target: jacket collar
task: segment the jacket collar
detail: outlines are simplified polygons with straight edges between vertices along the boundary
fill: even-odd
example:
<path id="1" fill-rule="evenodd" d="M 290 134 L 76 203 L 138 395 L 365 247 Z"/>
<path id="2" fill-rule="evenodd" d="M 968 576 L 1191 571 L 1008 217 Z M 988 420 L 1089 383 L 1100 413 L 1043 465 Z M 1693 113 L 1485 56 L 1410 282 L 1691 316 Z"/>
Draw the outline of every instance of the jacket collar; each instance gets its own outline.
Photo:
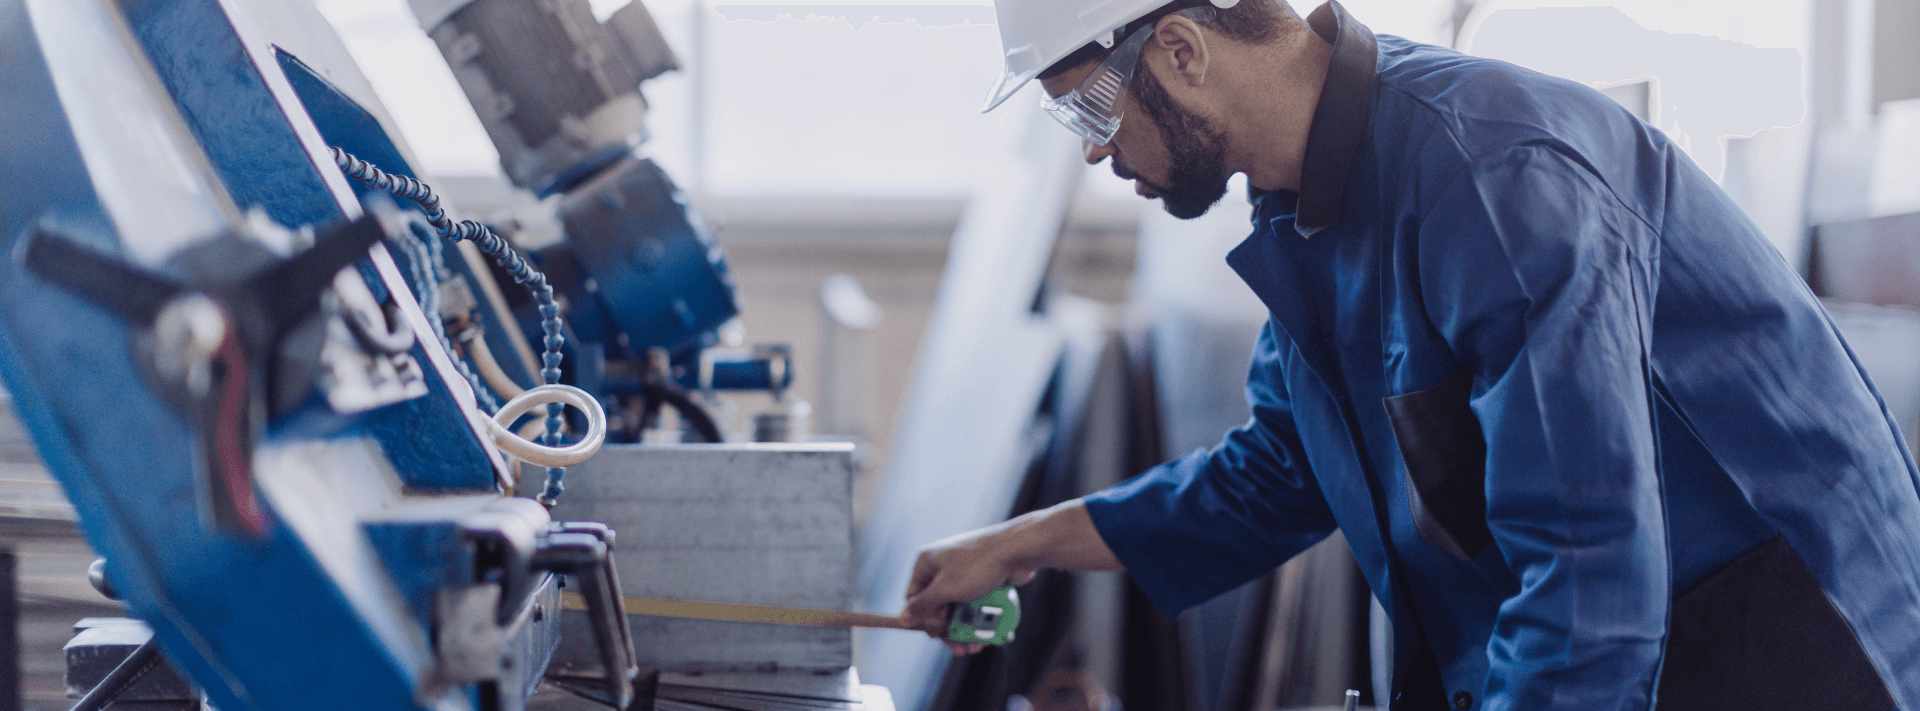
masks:
<path id="1" fill-rule="evenodd" d="M 1296 344 L 1307 367 L 1330 388 L 1333 356 L 1317 333 L 1320 316 L 1292 282 L 1298 270 L 1325 266 L 1297 264 L 1298 252 L 1283 241 L 1283 227 L 1293 227 L 1294 233 L 1306 238 L 1338 221 L 1350 166 L 1368 129 L 1378 49 L 1371 32 L 1350 17 L 1336 0 L 1330 0 L 1310 15 L 1307 23 L 1335 47 L 1310 129 L 1299 191 L 1250 191 L 1254 203 L 1253 234 L 1228 254 L 1227 262 L 1265 303 L 1278 324 Z"/>
<path id="2" fill-rule="evenodd" d="M 1334 47 L 1310 128 L 1303 163 L 1294 229 L 1305 238 L 1338 222 L 1349 168 L 1369 125 L 1377 70 L 1377 45 L 1373 32 L 1350 16 L 1337 0 L 1330 0 L 1307 16 L 1309 27 Z M 1250 189 L 1250 198 L 1256 203 L 1256 219 L 1265 214 L 1272 192 Z"/>

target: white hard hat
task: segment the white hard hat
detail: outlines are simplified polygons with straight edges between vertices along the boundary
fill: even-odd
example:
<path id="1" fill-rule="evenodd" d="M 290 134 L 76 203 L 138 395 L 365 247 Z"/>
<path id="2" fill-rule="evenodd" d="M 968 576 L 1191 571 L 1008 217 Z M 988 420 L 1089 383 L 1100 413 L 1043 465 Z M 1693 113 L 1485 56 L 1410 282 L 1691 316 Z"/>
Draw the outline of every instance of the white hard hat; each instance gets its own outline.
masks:
<path id="1" fill-rule="evenodd" d="M 1005 57 L 1003 76 L 990 93 L 983 113 L 997 107 L 1039 73 L 1089 42 L 1097 42 L 1109 48 L 1119 39 L 1114 34 L 1127 24 L 1167 4 L 1173 0 L 996 0 L 995 9 Z M 1234 7 L 1240 0 L 1210 0 L 1214 6 L 1223 9 Z"/>

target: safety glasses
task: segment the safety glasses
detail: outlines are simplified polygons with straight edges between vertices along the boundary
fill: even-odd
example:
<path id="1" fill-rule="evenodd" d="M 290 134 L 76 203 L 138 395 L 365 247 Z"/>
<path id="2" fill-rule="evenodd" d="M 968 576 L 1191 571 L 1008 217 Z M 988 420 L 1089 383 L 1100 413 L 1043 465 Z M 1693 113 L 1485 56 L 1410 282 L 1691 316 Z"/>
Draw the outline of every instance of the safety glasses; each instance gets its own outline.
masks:
<path id="1" fill-rule="evenodd" d="M 1121 122 L 1124 100 L 1144 46 L 1154 31 L 1157 22 L 1137 30 L 1118 45 L 1080 85 L 1058 97 L 1043 97 L 1042 109 L 1081 138 L 1100 146 L 1109 145 Z M 1187 8 L 1176 13 L 1198 21 L 1207 21 L 1214 15 L 1211 7 Z"/>

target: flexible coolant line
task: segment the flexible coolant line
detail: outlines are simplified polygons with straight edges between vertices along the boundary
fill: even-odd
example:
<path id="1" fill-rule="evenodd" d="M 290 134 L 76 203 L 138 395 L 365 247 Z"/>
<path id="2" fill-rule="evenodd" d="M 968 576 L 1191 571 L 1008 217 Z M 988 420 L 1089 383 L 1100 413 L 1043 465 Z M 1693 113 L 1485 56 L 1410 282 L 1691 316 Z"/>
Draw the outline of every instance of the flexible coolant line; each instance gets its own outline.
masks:
<path id="1" fill-rule="evenodd" d="M 410 176 L 387 173 L 337 147 L 332 147 L 331 151 L 337 165 L 344 174 L 370 187 L 417 204 L 437 233 L 449 241 L 470 241 L 510 275 L 516 283 L 524 285 L 535 300 L 544 336 L 541 375 L 542 382 L 552 384 L 560 381 L 565 339 L 562 333 L 564 326 L 552 286 L 544 274 L 530 263 L 511 245 L 484 225 L 470 220 L 452 221 L 439 204 L 439 197 L 425 184 Z M 551 507 L 564 489 L 562 467 L 549 466 L 547 486 L 537 499 Z M 560 442 L 561 406 L 555 403 L 548 406 L 544 439 L 553 446 Z"/>
<path id="2" fill-rule="evenodd" d="M 533 465 L 554 468 L 574 466 L 586 461 L 596 453 L 604 442 L 606 431 L 605 413 L 597 400 L 585 391 L 569 385 L 551 384 L 535 387 L 507 401 L 487 424 L 498 446 L 512 456 Z M 577 442 L 565 447 L 550 446 L 527 440 L 507 428 L 521 416 L 549 404 L 560 404 L 574 407 L 586 414 L 587 430 Z"/>

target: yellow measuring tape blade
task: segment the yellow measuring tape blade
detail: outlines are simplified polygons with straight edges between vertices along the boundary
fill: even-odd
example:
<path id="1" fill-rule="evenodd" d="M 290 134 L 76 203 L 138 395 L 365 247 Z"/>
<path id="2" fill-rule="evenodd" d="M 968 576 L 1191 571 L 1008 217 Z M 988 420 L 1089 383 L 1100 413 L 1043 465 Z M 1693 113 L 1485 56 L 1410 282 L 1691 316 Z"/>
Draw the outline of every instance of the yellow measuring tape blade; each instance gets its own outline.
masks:
<path id="1" fill-rule="evenodd" d="M 873 614 L 774 606 L 627 597 L 623 606 L 627 613 L 681 618 L 832 627 L 866 627 L 900 629 L 913 629 L 894 617 Z M 563 609 L 586 610 L 585 599 L 574 593 L 562 593 Z"/>

